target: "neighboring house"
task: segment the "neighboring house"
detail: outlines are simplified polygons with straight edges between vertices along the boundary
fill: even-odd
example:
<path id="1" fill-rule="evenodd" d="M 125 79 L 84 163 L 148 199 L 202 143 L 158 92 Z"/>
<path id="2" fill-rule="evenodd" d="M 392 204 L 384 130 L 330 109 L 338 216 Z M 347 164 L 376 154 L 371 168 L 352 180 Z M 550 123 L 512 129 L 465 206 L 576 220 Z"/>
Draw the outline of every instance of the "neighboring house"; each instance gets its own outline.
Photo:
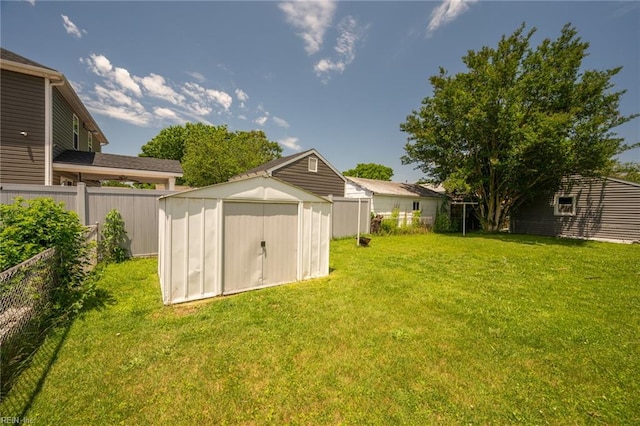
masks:
<path id="1" fill-rule="evenodd" d="M 256 176 L 272 176 L 320 196 L 344 197 L 346 179 L 323 157 L 314 149 L 276 159 L 239 175 L 232 177 L 230 181 Z"/>
<path id="2" fill-rule="evenodd" d="M 422 223 L 432 224 L 435 219 L 437 209 L 445 196 L 417 184 L 402 183 L 353 177 L 346 177 L 347 181 L 345 196 L 351 198 L 371 198 L 371 213 L 381 214 L 386 218 L 391 217 L 395 209 L 399 214 L 399 225 L 404 222 L 411 223 L 414 211 L 420 211 L 420 219 Z"/>
<path id="3" fill-rule="evenodd" d="M 78 182 L 84 182 L 89 186 L 98 186 L 100 180 L 124 180 L 151 183 L 163 183 L 172 190 L 176 177 L 182 177 L 182 169 L 178 161 L 123 156 L 101 153 L 102 147 L 108 144 L 107 139 L 70 84 L 62 73 L 0 47 L 0 183 L 47 185 L 74 185 Z"/>
<path id="4" fill-rule="evenodd" d="M 555 236 L 621 242 L 640 242 L 640 184 L 609 178 L 580 178 L 575 184 L 520 208 L 512 217 L 510 223 L 511 233 Z"/>

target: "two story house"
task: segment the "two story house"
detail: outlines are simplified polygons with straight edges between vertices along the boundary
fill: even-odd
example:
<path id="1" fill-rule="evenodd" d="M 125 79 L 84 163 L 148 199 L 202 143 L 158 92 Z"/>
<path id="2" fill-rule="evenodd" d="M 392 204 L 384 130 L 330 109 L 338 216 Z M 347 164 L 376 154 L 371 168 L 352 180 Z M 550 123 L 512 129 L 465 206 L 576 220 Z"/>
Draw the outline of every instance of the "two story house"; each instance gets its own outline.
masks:
<path id="1" fill-rule="evenodd" d="M 176 177 L 182 177 L 182 169 L 178 161 L 126 156 L 102 153 L 102 147 L 108 144 L 108 140 L 63 74 L 8 50 L 0 47 L 0 183 L 43 185 L 74 185 L 78 182 L 84 182 L 89 186 L 99 186 L 101 180 L 121 180 L 164 184 L 168 189 L 173 189 Z"/>

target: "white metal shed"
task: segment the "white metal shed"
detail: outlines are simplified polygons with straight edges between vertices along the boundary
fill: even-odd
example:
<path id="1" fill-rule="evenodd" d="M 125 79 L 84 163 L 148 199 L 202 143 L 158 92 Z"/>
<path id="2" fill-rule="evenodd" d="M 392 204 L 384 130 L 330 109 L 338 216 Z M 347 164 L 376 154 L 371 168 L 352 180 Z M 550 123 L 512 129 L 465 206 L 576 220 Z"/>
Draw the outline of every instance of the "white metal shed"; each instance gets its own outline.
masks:
<path id="1" fill-rule="evenodd" d="M 329 275 L 329 244 L 331 233 L 330 215 L 331 203 L 326 199 L 272 177 L 259 176 L 177 193 L 160 198 L 159 215 L 159 250 L 158 269 L 164 304 L 174 304 Z"/>

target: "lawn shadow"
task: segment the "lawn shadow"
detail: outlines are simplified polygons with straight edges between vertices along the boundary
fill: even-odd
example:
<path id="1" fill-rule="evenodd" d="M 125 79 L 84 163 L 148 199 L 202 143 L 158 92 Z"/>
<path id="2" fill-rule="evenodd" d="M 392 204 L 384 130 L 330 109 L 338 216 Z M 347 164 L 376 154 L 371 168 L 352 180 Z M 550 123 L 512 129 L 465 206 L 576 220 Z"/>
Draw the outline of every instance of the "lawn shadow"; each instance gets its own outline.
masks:
<path id="1" fill-rule="evenodd" d="M 31 341 L 28 347 L 23 347 L 23 353 L 30 350 L 31 354 L 25 357 L 18 365 L 6 382 L 2 384 L 3 388 L 3 395 L 0 404 L 0 412 L 3 418 L 11 417 L 25 419 L 26 415 L 43 386 L 49 372 L 56 360 L 71 327 L 72 321 L 60 322 L 50 318 L 42 328 L 35 326 L 29 331 L 37 335 L 31 335 Z"/>
<path id="2" fill-rule="evenodd" d="M 473 232 L 468 232 L 464 237 L 460 234 L 450 234 L 451 237 L 476 239 L 487 239 L 500 241 L 510 243 L 529 245 L 555 245 L 569 247 L 578 247 L 583 246 L 588 243 L 589 240 L 548 236 L 541 236 L 521 234 L 503 233 L 491 233 L 480 231 L 475 231 Z"/>
<path id="3" fill-rule="evenodd" d="M 118 302 L 111 292 L 101 288 L 97 288 L 85 301 L 82 309 L 80 313 L 81 316 L 91 311 L 97 310 L 98 311 L 102 311 L 109 306 L 115 305 Z"/>
<path id="4" fill-rule="evenodd" d="M 116 303 L 115 297 L 106 290 L 98 288 L 86 299 L 80 312 L 72 317 L 63 319 L 55 318 L 48 318 L 37 323 L 30 325 L 15 343 L 15 348 L 19 349 L 12 359 L 19 359 L 23 358 L 4 380 L 2 384 L 2 393 L 0 397 L 0 416 L 14 418 L 25 419 L 35 399 L 40 392 L 50 371 L 57 359 L 60 351 L 75 320 L 89 312 L 95 310 L 101 311 Z"/>

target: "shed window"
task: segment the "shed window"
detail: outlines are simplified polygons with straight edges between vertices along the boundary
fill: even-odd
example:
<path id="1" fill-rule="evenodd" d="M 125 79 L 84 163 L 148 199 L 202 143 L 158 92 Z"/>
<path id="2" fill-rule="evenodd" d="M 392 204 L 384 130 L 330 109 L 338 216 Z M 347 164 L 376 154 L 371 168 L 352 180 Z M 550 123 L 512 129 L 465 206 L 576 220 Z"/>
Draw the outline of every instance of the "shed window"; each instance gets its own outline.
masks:
<path id="1" fill-rule="evenodd" d="M 88 145 L 88 151 L 91 152 L 93 151 L 93 144 L 92 137 L 92 133 L 89 131 L 87 135 L 88 137 L 87 141 Z"/>
<path id="2" fill-rule="evenodd" d="M 413 206 L 412 210 L 415 211 L 419 211 L 420 209 L 420 202 L 418 201 L 413 201 Z"/>
<path id="3" fill-rule="evenodd" d="M 318 163 L 318 159 L 314 157 L 310 157 L 308 163 L 308 171 L 311 172 L 317 172 Z"/>
<path id="4" fill-rule="evenodd" d="M 74 114 L 73 117 L 73 149 L 75 150 L 79 150 L 79 121 L 78 117 Z"/>
<path id="5" fill-rule="evenodd" d="M 557 196 L 554 208 L 554 214 L 560 216 L 571 216 L 575 215 L 575 208 L 576 200 L 574 196 Z"/>

